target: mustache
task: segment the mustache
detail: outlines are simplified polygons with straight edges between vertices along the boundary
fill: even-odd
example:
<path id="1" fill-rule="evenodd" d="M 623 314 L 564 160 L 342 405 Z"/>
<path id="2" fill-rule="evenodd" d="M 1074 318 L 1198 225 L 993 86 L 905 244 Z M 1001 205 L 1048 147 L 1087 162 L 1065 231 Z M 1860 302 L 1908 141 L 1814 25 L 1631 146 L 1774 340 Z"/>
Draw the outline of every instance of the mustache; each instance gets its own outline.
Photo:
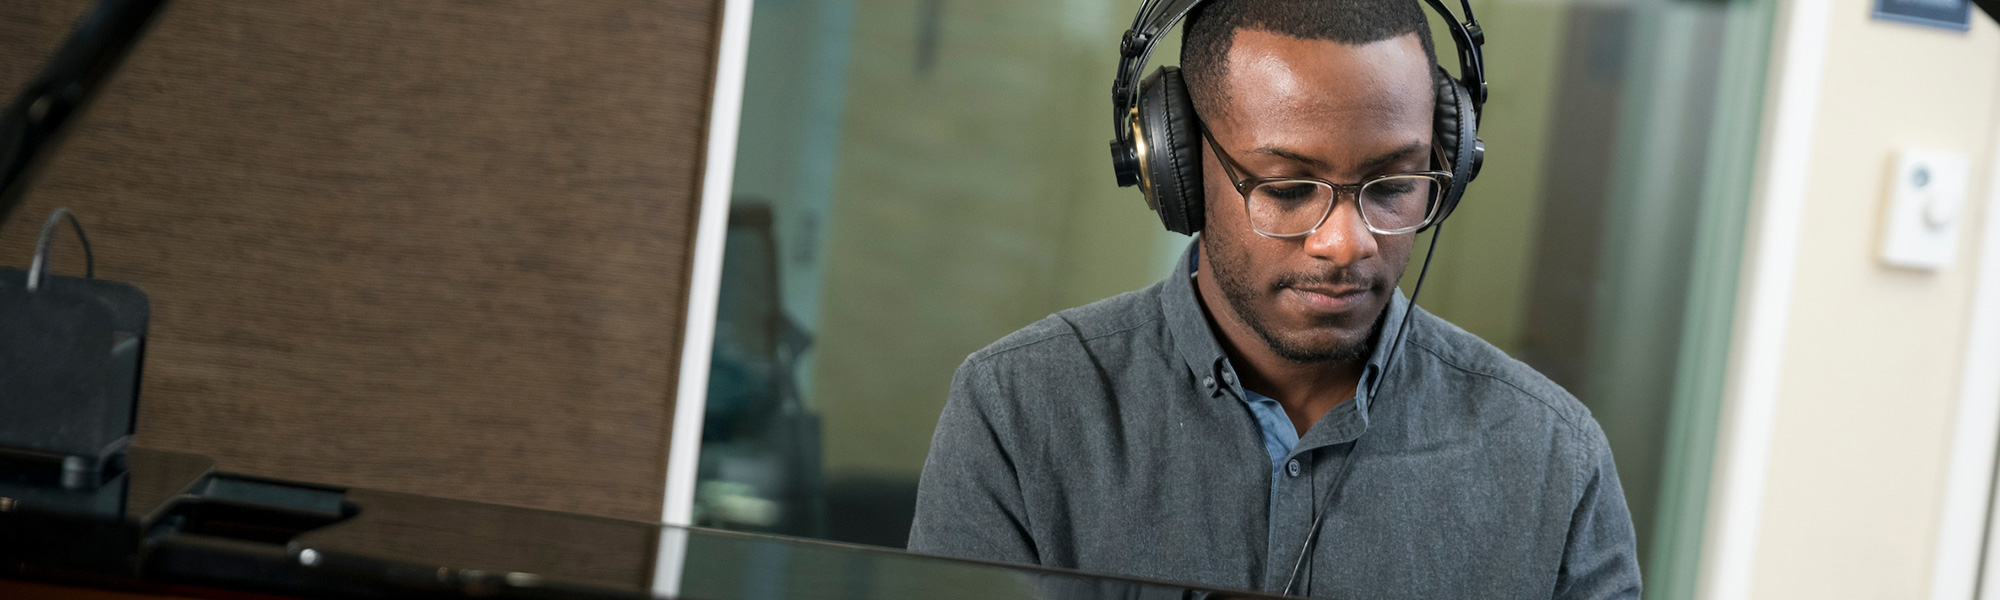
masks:
<path id="1" fill-rule="evenodd" d="M 1304 286 L 1373 288 L 1379 279 L 1359 269 L 1349 268 L 1337 268 L 1316 272 L 1300 272 L 1288 273 L 1278 276 L 1274 282 L 1275 288 L 1299 287 Z"/>

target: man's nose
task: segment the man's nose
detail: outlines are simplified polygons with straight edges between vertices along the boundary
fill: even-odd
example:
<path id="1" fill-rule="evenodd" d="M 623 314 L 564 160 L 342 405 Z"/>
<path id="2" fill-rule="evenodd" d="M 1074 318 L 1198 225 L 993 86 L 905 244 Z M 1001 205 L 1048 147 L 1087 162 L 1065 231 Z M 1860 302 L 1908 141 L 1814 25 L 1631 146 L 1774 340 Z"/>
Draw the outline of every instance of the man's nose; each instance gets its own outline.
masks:
<path id="1" fill-rule="evenodd" d="M 1343 196 L 1337 196 L 1333 210 L 1314 232 L 1305 238 L 1305 249 L 1308 254 L 1341 265 L 1355 264 L 1361 260 L 1374 256 L 1378 250 L 1374 234 L 1367 227 L 1359 211 L 1358 204 Z"/>

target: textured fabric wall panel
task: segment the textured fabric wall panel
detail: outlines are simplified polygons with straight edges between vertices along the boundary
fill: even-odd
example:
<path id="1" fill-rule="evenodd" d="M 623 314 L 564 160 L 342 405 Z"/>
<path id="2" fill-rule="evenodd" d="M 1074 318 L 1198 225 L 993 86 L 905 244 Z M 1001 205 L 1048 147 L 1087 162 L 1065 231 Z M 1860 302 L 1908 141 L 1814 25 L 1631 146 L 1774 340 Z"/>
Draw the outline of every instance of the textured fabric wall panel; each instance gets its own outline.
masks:
<path id="1" fill-rule="evenodd" d="M 229 2 L 185 0 L 172 4 L 30 191 L 27 204 L 0 231 L 0 264 L 26 266 L 34 230 L 52 207 L 69 205 L 81 215 L 95 243 L 100 276 L 139 285 L 153 297 L 154 313 L 138 427 L 140 445 L 205 454 L 238 472 L 631 518 L 658 518 L 718 10 L 715 0 Z M 88 6 L 79 0 L 10 0 L 0 7 L 0 83 L 11 96 Z M 72 241 L 58 247 L 57 273 L 81 269 Z"/>

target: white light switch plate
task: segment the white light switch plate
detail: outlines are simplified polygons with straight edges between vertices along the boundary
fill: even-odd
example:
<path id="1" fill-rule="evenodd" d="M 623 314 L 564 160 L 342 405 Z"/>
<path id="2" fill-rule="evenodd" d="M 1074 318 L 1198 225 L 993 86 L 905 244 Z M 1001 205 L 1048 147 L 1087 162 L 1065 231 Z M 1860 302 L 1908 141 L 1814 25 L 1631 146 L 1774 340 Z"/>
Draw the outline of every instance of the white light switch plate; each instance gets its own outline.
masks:
<path id="1" fill-rule="evenodd" d="M 1948 267 L 1955 257 L 1968 182 L 1969 156 L 1964 153 L 1930 149 L 1907 147 L 1899 150 L 1880 256 L 1888 264 L 1901 267 L 1932 270 Z"/>

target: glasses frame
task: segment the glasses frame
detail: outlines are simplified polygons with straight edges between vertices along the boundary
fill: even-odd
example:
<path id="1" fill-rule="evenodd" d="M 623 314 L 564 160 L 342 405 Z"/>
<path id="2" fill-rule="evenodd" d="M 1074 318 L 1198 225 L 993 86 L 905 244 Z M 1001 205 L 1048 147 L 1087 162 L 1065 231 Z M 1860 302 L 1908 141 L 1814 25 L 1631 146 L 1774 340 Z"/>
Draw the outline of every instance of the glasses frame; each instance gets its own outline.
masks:
<path id="1" fill-rule="evenodd" d="M 1243 202 L 1247 218 L 1250 214 L 1249 193 L 1257 187 L 1265 184 L 1291 182 L 1320 184 L 1329 187 L 1334 194 L 1333 199 L 1326 204 L 1324 213 L 1316 219 L 1313 227 L 1302 233 L 1290 234 L 1274 234 L 1263 231 L 1254 222 L 1249 225 L 1257 235 L 1277 239 L 1296 239 L 1311 236 L 1322 226 L 1340 202 L 1343 195 L 1356 198 L 1357 211 L 1363 223 L 1371 232 L 1382 235 L 1396 235 L 1415 232 L 1431 225 L 1437 217 L 1439 208 L 1443 205 L 1443 195 L 1449 192 L 1453 174 L 1445 171 L 1424 171 L 1384 174 L 1369 177 L 1353 184 L 1341 184 L 1318 178 L 1304 177 L 1242 177 L 1238 171 L 1246 172 L 1214 139 L 1204 122 L 1200 127 L 1205 140 L 1215 154 Z M 1411 226 L 1392 230 L 1379 228 L 1370 222 L 1366 208 L 1359 201 L 1359 193 L 1366 186 L 1381 180 L 1411 176 L 1431 178 L 1439 186 L 1421 221 Z"/>

